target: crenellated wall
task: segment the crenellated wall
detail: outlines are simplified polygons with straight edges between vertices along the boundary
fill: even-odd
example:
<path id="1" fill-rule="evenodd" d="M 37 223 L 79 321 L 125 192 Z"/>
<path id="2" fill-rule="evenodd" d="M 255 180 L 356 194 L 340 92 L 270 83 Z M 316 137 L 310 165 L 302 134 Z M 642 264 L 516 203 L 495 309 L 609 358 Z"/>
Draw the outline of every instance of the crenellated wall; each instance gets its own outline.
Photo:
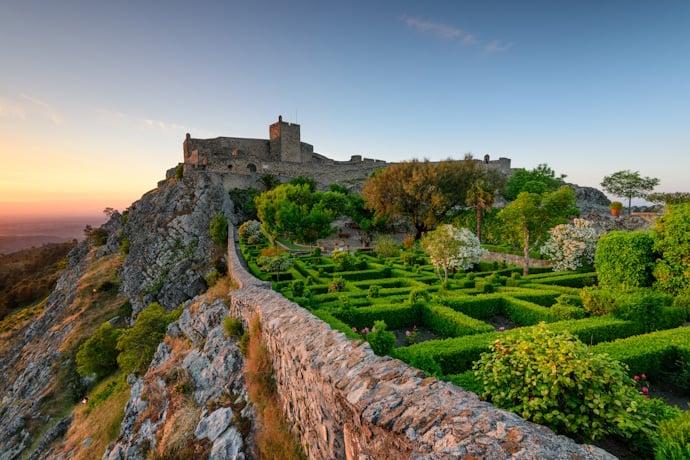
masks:
<path id="1" fill-rule="evenodd" d="M 271 290 L 268 284 L 255 278 L 245 270 L 231 226 L 228 256 L 229 273 L 240 288 L 231 293 L 231 315 L 241 317 L 247 324 L 255 314 L 261 319 L 262 333 L 272 357 L 277 386 L 287 417 L 298 434 L 310 459 L 455 459 L 459 458 L 488 459 L 614 459 L 607 452 L 592 446 L 580 445 L 541 426 L 530 423 L 513 414 L 481 401 L 476 395 L 447 382 L 424 377 L 423 373 L 398 360 L 374 355 L 367 343 L 350 340 L 298 305 Z"/>

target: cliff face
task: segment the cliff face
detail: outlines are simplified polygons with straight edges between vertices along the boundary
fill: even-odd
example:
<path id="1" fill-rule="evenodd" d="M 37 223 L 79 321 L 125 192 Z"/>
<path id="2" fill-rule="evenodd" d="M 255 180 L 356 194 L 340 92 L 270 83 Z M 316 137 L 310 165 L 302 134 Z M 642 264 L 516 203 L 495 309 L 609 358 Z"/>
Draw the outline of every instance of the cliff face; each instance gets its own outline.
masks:
<path id="1" fill-rule="evenodd" d="M 216 249 L 209 235 L 209 223 L 217 213 L 225 213 L 228 218 L 233 205 L 224 189 L 200 173 L 191 178 L 163 183 L 134 203 L 124 217 L 117 213 L 102 227 L 108 234 L 105 245 L 96 247 L 84 240 L 70 253 L 68 267 L 61 273 L 55 289 L 44 303 L 14 315 L 0 328 L 0 459 L 31 458 L 82 458 L 77 451 L 64 452 L 60 441 L 70 428 L 74 413 L 89 381 L 77 377 L 74 358 L 80 344 L 94 333 L 102 322 L 109 321 L 114 325 L 125 326 L 148 304 L 157 301 L 168 311 L 207 289 L 204 277 L 216 268 L 222 269 L 225 256 Z M 239 365 L 232 352 L 223 350 L 218 373 L 224 376 Z M 189 357 L 190 375 L 199 374 L 205 366 Z M 210 363 L 220 352 L 217 343 L 214 350 L 199 349 Z M 143 380 L 137 384 L 133 381 L 133 401 L 136 401 L 136 389 L 144 386 Z M 198 401 L 206 401 L 218 395 L 209 391 Z M 124 240 L 129 244 L 128 254 L 120 255 Z M 223 384 L 211 379 L 207 383 L 222 390 Z M 165 361 L 164 356 L 157 356 L 157 362 Z M 206 339 L 206 348 L 214 342 Z M 194 324 L 203 318 L 210 319 L 202 314 Z M 203 388 L 203 384 L 195 384 L 194 388 Z M 212 366 L 207 372 L 216 372 Z"/>

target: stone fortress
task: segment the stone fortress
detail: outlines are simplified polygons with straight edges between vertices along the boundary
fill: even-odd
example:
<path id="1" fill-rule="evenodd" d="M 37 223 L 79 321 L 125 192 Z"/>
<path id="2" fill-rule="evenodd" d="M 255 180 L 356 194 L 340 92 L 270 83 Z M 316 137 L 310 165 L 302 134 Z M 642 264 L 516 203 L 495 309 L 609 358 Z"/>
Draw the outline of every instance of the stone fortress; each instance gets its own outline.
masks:
<path id="1" fill-rule="evenodd" d="M 322 189 L 333 183 L 346 186 L 363 182 L 374 171 L 387 165 L 386 161 L 364 158 L 360 155 L 352 155 L 349 161 L 337 161 L 315 152 L 312 145 L 301 141 L 300 124 L 284 122 L 281 115 L 277 121 L 269 126 L 269 139 L 260 139 L 225 137 L 210 139 L 196 139 L 187 134 L 183 143 L 184 173 L 203 170 L 221 180 L 226 190 L 237 188 L 261 188 L 261 176 L 269 174 L 283 182 L 299 176 L 311 177 Z M 490 160 L 486 154 L 482 160 L 474 160 L 507 175 L 511 174 L 511 159 L 505 158 Z M 174 174 L 174 170 L 170 170 L 167 175 Z"/>

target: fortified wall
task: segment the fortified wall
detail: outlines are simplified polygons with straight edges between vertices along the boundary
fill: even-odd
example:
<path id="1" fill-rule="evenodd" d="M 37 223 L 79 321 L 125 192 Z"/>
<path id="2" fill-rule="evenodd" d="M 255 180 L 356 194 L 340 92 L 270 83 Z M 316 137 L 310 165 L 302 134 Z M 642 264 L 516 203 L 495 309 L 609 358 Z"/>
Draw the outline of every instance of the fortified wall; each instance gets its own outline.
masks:
<path id="1" fill-rule="evenodd" d="M 354 183 L 361 183 L 374 171 L 386 165 L 386 161 L 364 158 L 360 155 L 352 155 L 349 161 L 337 161 L 315 152 L 312 145 L 301 141 L 300 124 L 284 122 L 280 115 L 277 121 L 269 126 L 269 139 L 260 139 L 225 137 L 210 139 L 196 139 L 187 134 L 183 144 L 183 163 L 185 173 L 200 170 L 211 172 L 221 180 L 226 190 L 237 188 L 262 188 L 261 177 L 265 174 L 271 174 L 283 182 L 299 176 L 311 177 L 322 189 L 333 183 L 345 186 Z M 491 161 L 487 155 L 481 160 L 475 160 L 491 168 L 497 169 L 505 175 L 511 174 L 511 161 L 507 157 Z M 174 169 L 167 174 L 174 175 Z"/>
<path id="2" fill-rule="evenodd" d="M 231 292 L 230 315 L 242 318 L 246 326 L 255 314 L 260 318 L 262 335 L 271 356 L 277 388 L 288 420 L 299 437 L 310 459 L 456 459 L 460 458 L 521 459 L 616 459 L 605 451 L 593 446 L 577 444 L 572 440 L 480 400 L 477 396 L 450 383 L 424 377 L 422 372 L 392 358 L 376 356 L 367 343 L 350 340 L 303 308 L 271 290 L 269 285 L 253 277 L 244 268 L 231 224 L 228 257 L 229 273 L 240 288 Z"/>

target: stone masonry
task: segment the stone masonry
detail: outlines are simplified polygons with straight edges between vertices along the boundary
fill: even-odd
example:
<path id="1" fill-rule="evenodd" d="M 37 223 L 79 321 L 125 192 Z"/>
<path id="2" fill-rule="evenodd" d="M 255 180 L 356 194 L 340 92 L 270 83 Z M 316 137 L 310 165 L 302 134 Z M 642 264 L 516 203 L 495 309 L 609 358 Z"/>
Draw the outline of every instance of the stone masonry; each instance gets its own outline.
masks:
<path id="1" fill-rule="evenodd" d="M 287 416 L 310 459 L 508 459 L 615 459 L 612 455 L 596 447 L 578 444 L 566 437 L 556 435 L 545 427 L 528 422 L 514 414 L 497 408 L 455 385 L 432 378 L 398 360 L 376 356 L 367 343 L 350 340 L 296 304 L 286 299 L 252 276 L 244 269 L 231 230 L 228 258 L 229 272 L 240 289 L 231 292 L 230 315 L 241 317 L 246 324 L 256 314 L 260 318 L 263 336 L 272 358 L 277 387 Z"/>

